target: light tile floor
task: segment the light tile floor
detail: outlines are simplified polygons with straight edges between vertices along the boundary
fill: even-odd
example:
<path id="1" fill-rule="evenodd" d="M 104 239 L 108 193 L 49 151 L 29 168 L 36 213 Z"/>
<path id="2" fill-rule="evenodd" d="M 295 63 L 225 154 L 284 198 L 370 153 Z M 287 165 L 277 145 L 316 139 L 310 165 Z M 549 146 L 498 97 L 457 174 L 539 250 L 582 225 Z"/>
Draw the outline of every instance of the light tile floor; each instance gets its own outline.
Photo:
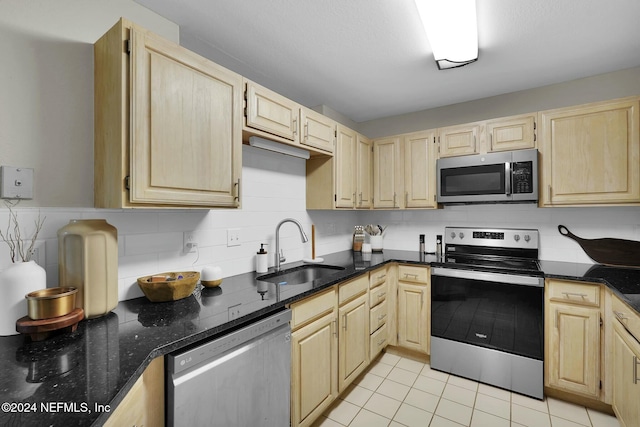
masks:
<path id="1" fill-rule="evenodd" d="M 383 353 L 315 423 L 313 427 L 374 427 L 383 426 L 398 427 L 402 426 L 417 427 L 574 427 L 620 427 L 615 417 L 580 406 L 552 398 L 541 401 L 434 370 L 427 364 L 390 353 Z"/>

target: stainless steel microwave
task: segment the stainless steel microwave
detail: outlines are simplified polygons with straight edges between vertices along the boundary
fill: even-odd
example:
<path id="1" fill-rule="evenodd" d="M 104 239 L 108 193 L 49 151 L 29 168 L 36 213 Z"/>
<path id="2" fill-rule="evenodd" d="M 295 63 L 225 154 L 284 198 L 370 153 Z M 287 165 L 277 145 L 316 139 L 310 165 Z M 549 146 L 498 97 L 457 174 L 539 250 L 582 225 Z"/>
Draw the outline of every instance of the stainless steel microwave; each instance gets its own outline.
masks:
<path id="1" fill-rule="evenodd" d="M 522 203 L 538 201 L 538 149 L 521 150 L 437 159 L 437 201 L 444 204 L 463 203 Z"/>

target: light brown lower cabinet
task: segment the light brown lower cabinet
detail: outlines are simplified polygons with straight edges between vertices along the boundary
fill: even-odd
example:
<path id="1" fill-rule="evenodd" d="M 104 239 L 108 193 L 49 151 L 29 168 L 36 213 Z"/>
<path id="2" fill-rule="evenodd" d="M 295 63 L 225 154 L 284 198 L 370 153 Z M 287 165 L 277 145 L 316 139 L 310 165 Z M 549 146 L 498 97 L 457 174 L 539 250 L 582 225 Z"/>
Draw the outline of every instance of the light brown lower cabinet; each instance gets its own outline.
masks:
<path id="1" fill-rule="evenodd" d="M 291 399 L 291 426 L 308 426 L 324 412 L 337 397 L 338 393 L 338 349 L 336 296 L 335 287 L 330 290 L 291 305 L 292 313 L 292 332 L 291 336 L 292 350 Z"/>
<path id="2" fill-rule="evenodd" d="M 398 267 L 397 324 L 397 346 L 427 354 L 429 354 L 430 334 L 430 318 L 429 314 L 430 298 L 430 288 L 429 267 L 401 265 Z"/>
<path id="3" fill-rule="evenodd" d="M 545 385 L 558 390 L 598 400 L 601 396 L 601 344 L 602 340 L 601 321 L 601 285 L 564 280 L 546 279 L 545 322 Z"/>
<path id="4" fill-rule="evenodd" d="M 165 425 L 164 418 L 165 413 L 164 408 L 164 358 L 161 356 L 153 360 L 122 401 L 114 410 L 104 425 L 106 427 L 145 426 L 156 426 L 161 427 Z"/>
<path id="5" fill-rule="evenodd" d="M 345 390 L 348 385 L 363 372 L 368 365 L 369 361 L 369 312 L 368 295 L 365 293 L 355 299 L 345 304 L 339 308 L 339 318 L 338 322 L 339 326 L 339 360 L 338 369 L 339 373 L 338 388 L 339 392 Z"/>
<path id="6" fill-rule="evenodd" d="M 613 319 L 613 393 L 612 406 L 621 426 L 626 427 L 640 426 L 640 341 L 640 316 L 614 295 L 612 303 Z"/>

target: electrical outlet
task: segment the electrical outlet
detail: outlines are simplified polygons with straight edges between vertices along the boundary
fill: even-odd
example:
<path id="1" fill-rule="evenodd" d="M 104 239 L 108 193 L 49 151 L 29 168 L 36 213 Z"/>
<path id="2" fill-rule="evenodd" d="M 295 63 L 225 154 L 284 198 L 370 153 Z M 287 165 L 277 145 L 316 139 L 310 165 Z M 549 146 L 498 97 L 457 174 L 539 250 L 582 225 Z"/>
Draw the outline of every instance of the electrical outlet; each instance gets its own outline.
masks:
<path id="1" fill-rule="evenodd" d="M 240 303 L 233 306 L 228 307 L 228 320 L 230 321 L 235 319 L 241 316 L 241 313 L 240 308 L 241 304 Z"/>
<path id="2" fill-rule="evenodd" d="M 35 261 L 40 267 L 46 268 L 45 245 L 45 240 L 36 240 L 32 251 L 31 260 Z"/>
<path id="3" fill-rule="evenodd" d="M 234 228 L 232 229 L 228 229 L 227 232 L 227 245 L 228 247 L 237 246 L 241 246 L 240 233 L 241 230 L 238 228 Z"/>
<path id="4" fill-rule="evenodd" d="M 183 247 L 184 253 L 195 253 L 196 251 L 197 243 L 195 239 L 195 234 L 192 230 L 188 232 L 184 232 L 183 235 Z"/>

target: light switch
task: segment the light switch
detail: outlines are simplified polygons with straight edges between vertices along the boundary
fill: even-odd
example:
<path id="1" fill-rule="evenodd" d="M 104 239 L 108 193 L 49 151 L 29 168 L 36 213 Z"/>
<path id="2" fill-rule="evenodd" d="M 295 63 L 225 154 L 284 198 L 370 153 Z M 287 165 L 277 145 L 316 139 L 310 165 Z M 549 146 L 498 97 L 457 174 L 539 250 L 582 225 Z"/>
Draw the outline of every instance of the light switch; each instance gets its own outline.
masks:
<path id="1" fill-rule="evenodd" d="M 34 168 L 28 168 L 5 166 L 0 166 L 0 198 L 7 199 L 32 199 L 33 196 Z"/>

